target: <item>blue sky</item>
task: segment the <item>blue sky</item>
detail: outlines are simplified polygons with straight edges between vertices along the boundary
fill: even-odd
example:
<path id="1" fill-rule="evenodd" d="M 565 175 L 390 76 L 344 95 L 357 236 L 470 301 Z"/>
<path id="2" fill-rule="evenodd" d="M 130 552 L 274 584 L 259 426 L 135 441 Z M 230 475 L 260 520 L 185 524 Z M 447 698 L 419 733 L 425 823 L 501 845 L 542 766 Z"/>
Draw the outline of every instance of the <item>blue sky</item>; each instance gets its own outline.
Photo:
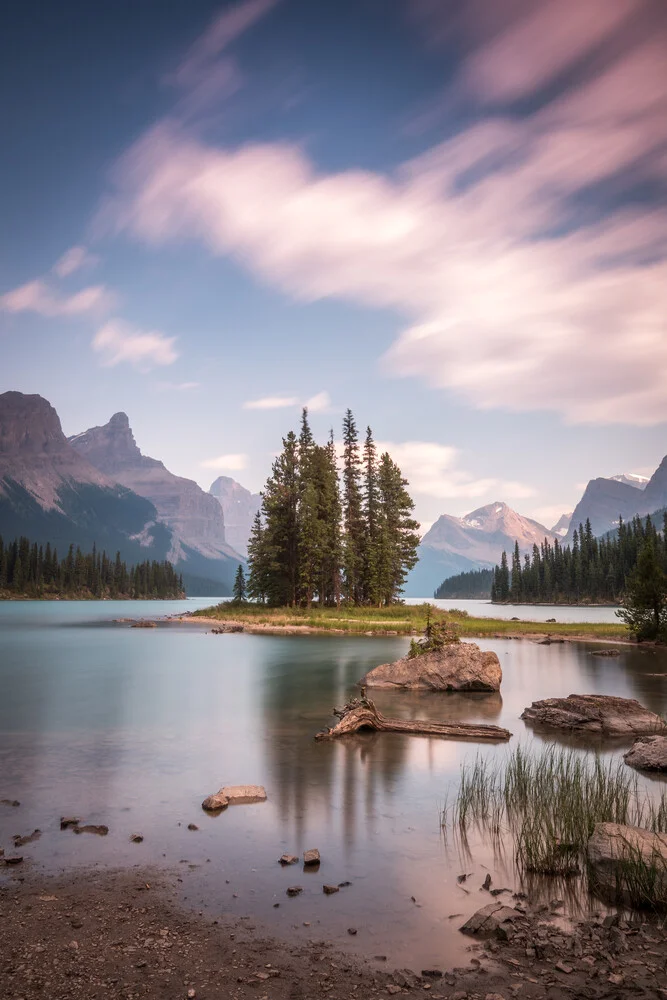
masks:
<path id="1" fill-rule="evenodd" d="M 0 388 L 41 393 L 54 404 L 69 435 L 126 410 L 142 450 L 206 487 L 219 474 L 230 474 L 252 489 L 260 488 L 282 434 L 298 423 L 299 407 L 310 401 L 313 429 L 323 438 L 347 406 L 387 444 L 411 482 L 422 522 L 499 499 L 550 524 L 575 503 L 589 477 L 626 471 L 650 473 L 667 451 L 667 13 L 659 0 L 501 0 L 492 6 L 482 0 L 339 0 L 247 0 L 240 3 L 66 2 L 12 5 L 0 43 L 3 153 L 0 159 Z"/>

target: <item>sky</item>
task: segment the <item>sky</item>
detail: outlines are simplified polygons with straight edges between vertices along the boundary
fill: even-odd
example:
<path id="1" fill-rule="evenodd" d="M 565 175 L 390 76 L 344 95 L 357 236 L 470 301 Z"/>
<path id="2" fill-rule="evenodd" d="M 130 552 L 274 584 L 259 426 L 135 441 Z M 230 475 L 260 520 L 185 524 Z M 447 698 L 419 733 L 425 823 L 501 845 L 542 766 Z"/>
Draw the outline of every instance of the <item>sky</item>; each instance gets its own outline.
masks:
<path id="1" fill-rule="evenodd" d="M 367 424 L 408 476 L 422 524 L 500 500 L 549 526 L 574 506 L 589 478 L 627 472 L 650 475 L 667 451 L 667 5 L 661 0 L 247 0 L 235 3 L 110 0 L 64 0 L 55 6 L 26 0 L 7 9 L 0 41 L 0 128 L 0 389 L 42 394 L 56 407 L 67 435 L 106 422 L 115 411 L 126 411 L 141 450 L 208 488 L 217 475 L 230 475 L 254 491 L 261 488 L 284 433 L 298 426 L 301 406 L 308 405 L 315 435 L 323 441 L 351 407 L 363 435 Z"/>

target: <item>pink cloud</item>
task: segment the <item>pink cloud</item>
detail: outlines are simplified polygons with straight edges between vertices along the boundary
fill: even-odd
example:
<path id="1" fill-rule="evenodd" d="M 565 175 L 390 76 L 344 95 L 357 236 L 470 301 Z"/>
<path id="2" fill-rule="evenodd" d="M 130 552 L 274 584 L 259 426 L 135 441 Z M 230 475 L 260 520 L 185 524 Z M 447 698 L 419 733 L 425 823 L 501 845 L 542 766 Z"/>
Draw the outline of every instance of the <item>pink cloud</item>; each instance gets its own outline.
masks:
<path id="1" fill-rule="evenodd" d="M 45 317 L 70 316 L 82 315 L 88 313 L 100 313 L 110 308 L 114 301 L 114 296 L 105 286 L 101 285 L 87 287 L 69 296 L 64 296 L 40 279 L 36 279 L 0 296 L 0 308 L 12 313 L 33 312 Z"/>

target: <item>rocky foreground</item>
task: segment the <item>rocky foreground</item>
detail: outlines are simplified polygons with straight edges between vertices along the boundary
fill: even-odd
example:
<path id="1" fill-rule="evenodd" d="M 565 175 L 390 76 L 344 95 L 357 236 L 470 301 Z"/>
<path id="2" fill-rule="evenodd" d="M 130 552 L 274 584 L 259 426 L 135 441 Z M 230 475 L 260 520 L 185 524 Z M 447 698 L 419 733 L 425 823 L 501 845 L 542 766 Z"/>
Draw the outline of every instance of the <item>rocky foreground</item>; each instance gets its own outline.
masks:
<path id="1" fill-rule="evenodd" d="M 93 871 L 78 876 L 48 877 L 32 872 L 0 880 L 0 995 L 8 1000 L 71 1000 L 137 1000 L 141 998 L 207 1000 L 297 1000 L 324 997 L 338 1000 L 399 995 L 430 996 L 437 1000 L 485 1000 L 591 998 L 667 998 L 667 930 L 656 922 L 624 923 L 614 916 L 586 921 L 570 932 L 562 928 L 560 899 L 538 908 L 518 896 L 498 896 L 482 910 L 470 932 L 470 961 L 465 967 L 416 970 L 391 968 L 391 954 L 367 963 L 351 960 L 320 941 L 298 946 L 264 937 L 252 922 L 187 913 L 173 901 L 167 874 L 138 869 L 121 873 Z"/>

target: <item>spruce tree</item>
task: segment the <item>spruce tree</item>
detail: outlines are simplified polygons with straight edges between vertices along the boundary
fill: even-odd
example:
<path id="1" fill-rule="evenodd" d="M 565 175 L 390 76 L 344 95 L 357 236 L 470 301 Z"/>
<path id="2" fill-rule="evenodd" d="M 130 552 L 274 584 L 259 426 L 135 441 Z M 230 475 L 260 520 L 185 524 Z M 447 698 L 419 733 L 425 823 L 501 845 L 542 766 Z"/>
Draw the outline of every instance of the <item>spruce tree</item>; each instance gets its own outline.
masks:
<path id="1" fill-rule="evenodd" d="M 245 602 L 246 598 L 246 582 L 242 564 L 239 563 L 235 577 L 233 587 L 233 593 L 232 602 L 236 604 L 241 604 Z"/>
<path id="2" fill-rule="evenodd" d="M 376 449 L 370 425 L 367 429 L 363 452 L 363 512 L 365 531 L 364 554 L 364 563 L 362 569 L 361 592 L 364 601 L 376 605 L 380 597 L 378 585 L 378 509 L 379 505 L 378 488 L 378 475 Z"/>
<path id="3" fill-rule="evenodd" d="M 344 566 L 344 592 L 348 601 L 355 604 L 361 603 L 362 593 L 362 577 L 365 558 L 365 529 L 362 506 L 361 475 L 361 462 L 356 424 L 352 412 L 348 409 L 343 420 L 343 492 L 344 538 L 343 560 Z"/>
<path id="4" fill-rule="evenodd" d="M 414 503 L 405 488 L 408 484 L 398 467 L 387 453 L 383 453 L 379 462 L 377 482 L 378 486 L 377 570 L 378 604 L 389 605 L 399 598 L 408 572 L 418 562 L 417 549 L 419 544 L 418 523 L 412 516 Z"/>
<path id="5" fill-rule="evenodd" d="M 652 535 L 649 527 L 637 560 L 636 566 L 629 578 L 623 606 L 617 613 L 638 640 L 667 638 L 667 577 L 658 560 L 655 539 Z"/>

